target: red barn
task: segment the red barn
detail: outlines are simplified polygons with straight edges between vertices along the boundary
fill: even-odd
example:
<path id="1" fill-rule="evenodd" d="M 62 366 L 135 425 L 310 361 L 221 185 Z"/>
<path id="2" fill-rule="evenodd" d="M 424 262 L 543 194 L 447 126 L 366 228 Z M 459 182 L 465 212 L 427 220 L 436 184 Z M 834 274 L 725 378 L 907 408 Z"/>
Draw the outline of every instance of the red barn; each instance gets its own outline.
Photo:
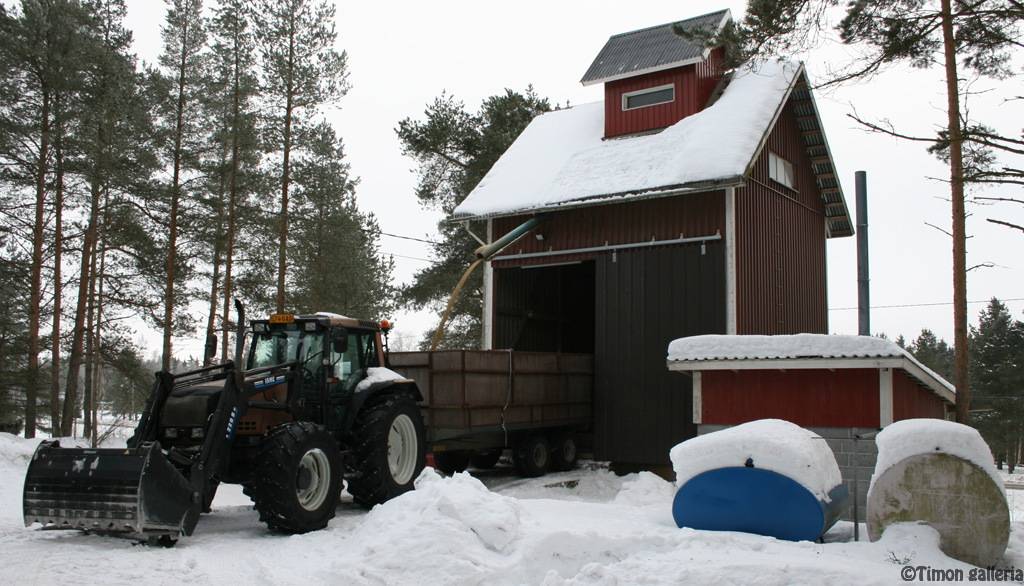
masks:
<path id="1" fill-rule="evenodd" d="M 535 118 L 454 213 L 454 220 L 484 222 L 491 242 L 533 217 L 543 221 L 533 232 L 509 246 L 485 266 L 483 347 L 594 354 L 594 449 L 596 458 L 640 464 L 665 464 L 670 446 L 696 434 L 688 381 L 665 370 L 664 349 L 673 338 L 701 334 L 827 333 L 826 239 L 853 235 L 853 228 L 803 64 L 786 61 L 768 62 L 727 71 L 720 50 L 710 50 L 675 33 L 673 29 L 717 29 L 731 18 L 727 10 L 698 17 L 611 36 L 585 74 L 582 84 L 604 84 L 604 100 L 544 114 Z"/>

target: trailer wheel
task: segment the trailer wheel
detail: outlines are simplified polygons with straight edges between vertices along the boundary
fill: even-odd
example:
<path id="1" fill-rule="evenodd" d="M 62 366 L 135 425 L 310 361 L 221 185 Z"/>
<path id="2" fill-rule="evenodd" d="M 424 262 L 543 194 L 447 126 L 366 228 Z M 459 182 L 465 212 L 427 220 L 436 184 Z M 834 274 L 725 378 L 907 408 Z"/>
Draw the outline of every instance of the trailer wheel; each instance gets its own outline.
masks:
<path id="1" fill-rule="evenodd" d="M 471 453 L 466 451 L 456 450 L 454 451 L 434 452 L 434 459 L 436 468 L 440 471 L 448 475 L 453 475 L 466 470 L 471 460 Z"/>
<path id="2" fill-rule="evenodd" d="M 527 477 L 538 477 L 547 473 L 551 463 L 550 446 L 546 438 L 538 434 L 529 436 L 518 444 L 513 452 L 515 465 L 520 475 Z"/>
<path id="3" fill-rule="evenodd" d="M 403 394 L 390 394 L 370 399 L 357 416 L 351 432 L 355 439 L 354 456 L 354 473 L 348 483 L 348 489 L 358 503 L 367 507 L 382 503 L 414 488 L 414 481 L 424 467 L 426 455 L 425 430 L 419 408 L 411 396 Z"/>
<path id="4" fill-rule="evenodd" d="M 574 436 L 571 432 L 566 432 L 555 435 L 552 452 L 552 468 L 561 471 L 573 470 L 576 466 L 578 455 L 577 445 Z"/>
<path id="5" fill-rule="evenodd" d="M 480 469 L 490 469 L 494 468 L 500 459 L 504 450 L 499 448 L 492 450 L 476 453 L 470 460 L 471 465 L 475 468 Z"/>
<path id="6" fill-rule="evenodd" d="M 263 442 L 253 459 L 254 471 L 252 480 L 244 485 L 244 492 L 252 499 L 262 521 L 272 530 L 288 533 L 302 533 L 322 529 L 335 514 L 341 490 L 342 467 L 340 454 L 336 439 L 322 427 L 309 422 L 295 422 L 276 427 Z"/>

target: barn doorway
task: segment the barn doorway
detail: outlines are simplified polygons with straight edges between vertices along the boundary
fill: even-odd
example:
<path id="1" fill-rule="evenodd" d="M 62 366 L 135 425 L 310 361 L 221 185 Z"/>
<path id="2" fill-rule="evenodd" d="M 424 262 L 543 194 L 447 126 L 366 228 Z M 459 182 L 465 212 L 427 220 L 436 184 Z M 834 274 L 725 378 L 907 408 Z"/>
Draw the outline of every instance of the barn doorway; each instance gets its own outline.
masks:
<path id="1" fill-rule="evenodd" d="M 581 261 L 570 263 L 529 267 L 502 268 L 495 270 L 495 312 L 493 348 L 527 351 L 582 353 L 594 353 L 595 344 L 595 261 Z"/>

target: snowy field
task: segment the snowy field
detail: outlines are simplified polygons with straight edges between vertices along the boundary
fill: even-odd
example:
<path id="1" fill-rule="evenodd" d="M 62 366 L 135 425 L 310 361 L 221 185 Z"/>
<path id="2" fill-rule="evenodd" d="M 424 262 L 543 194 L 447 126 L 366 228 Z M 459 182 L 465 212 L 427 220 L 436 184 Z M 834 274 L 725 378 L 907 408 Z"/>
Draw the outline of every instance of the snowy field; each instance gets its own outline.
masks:
<path id="1" fill-rule="evenodd" d="M 326 530 L 296 537 L 269 534 L 237 486 L 222 486 L 211 513 L 201 520 L 194 535 L 171 549 L 150 548 L 119 539 L 21 526 L 21 493 L 25 468 L 35 443 L 0 433 L 0 584 L 349 584 L 858 584 L 896 584 L 905 565 L 968 571 L 970 567 L 944 556 L 937 548 L 937 534 L 926 526 L 894 526 L 879 543 L 852 542 L 852 524 L 840 523 L 826 537 L 826 543 L 792 543 L 747 534 L 676 529 L 670 515 L 673 485 L 647 472 L 618 477 L 598 465 L 588 464 L 576 471 L 527 480 L 516 478 L 508 468 L 444 478 L 428 470 L 420 479 L 417 490 L 367 512 L 345 501 Z M 1009 491 L 1014 529 L 1004 565 L 1024 568 L 1024 490 Z"/>

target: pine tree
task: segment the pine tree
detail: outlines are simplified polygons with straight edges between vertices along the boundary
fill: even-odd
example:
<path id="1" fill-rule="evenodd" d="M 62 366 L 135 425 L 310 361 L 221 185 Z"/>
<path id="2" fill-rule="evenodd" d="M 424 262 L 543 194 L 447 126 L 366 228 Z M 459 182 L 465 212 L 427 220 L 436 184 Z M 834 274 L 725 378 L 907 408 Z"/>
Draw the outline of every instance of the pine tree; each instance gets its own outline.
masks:
<path id="1" fill-rule="evenodd" d="M 486 99 L 476 113 L 468 112 L 463 103 L 448 95 L 442 95 L 427 106 L 424 120 L 403 119 L 396 130 L 405 154 L 417 161 L 419 180 L 416 193 L 422 207 L 441 211 L 447 219 L 535 116 L 552 108 L 549 101 L 536 95 L 531 86 L 523 92 L 509 91 Z M 442 237 L 433 247 L 435 263 L 416 273 L 413 283 L 401 291 L 401 302 L 417 309 L 431 307 L 440 310 L 447 301 L 451 291 L 474 258 L 473 252 L 479 245 L 462 226 L 442 222 L 437 226 Z M 455 305 L 441 348 L 475 348 L 480 346 L 483 291 L 482 274 L 473 274 Z M 476 234 L 483 234 L 485 227 L 479 224 L 471 227 Z M 422 345 L 426 347 L 434 332 L 429 332 Z"/>
<path id="2" fill-rule="evenodd" d="M 910 345 L 908 349 L 920 362 L 946 379 L 951 377 L 953 362 L 953 351 L 944 340 L 940 339 L 929 329 L 923 329 L 919 335 Z"/>
<path id="3" fill-rule="evenodd" d="M 985 415 L 978 420 L 977 425 L 993 449 L 998 460 L 1008 462 L 1011 473 L 1018 462 L 1024 431 L 1024 323 L 1013 319 L 1005 305 L 994 297 L 980 315 L 978 327 L 971 329 L 971 376 L 976 392 L 976 408 Z"/>
<path id="4" fill-rule="evenodd" d="M 273 109 L 269 141 L 281 154 L 280 181 L 280 213 L 277 219 L 278 238 L 277 286 L 275 302 L 277 312 L 284 311 L 286 300 L 287 257 L 289 230 L 289 192 L 292 179 L 291 160 L 304 120 L 320 106 L 340 98 L 347 90 L 346 54 L 335 51 L 334 44 L 337 36 L 334 25 L 336 6 L 323 0 L 258 0 L 255 15 L 256 27 L 259 31 L 263 93 Z"/>
<path id="5" fill-rule="evenodd" d="M 372 214 L 364 214 L 358 208 L 355 197 L 356 180 L 351 179 L 349 165 L 344 160 L 344 150 L 332 127 L 325 121 L 311 129 L 308 141 L 308 154 L 296 160 L 294 170 L 294 201 L 293 250 L 290 281 L 291 303 L 300 312 L 330 311 L 361 318 L 381 318 L 393 309 L 394 291 L 391 282 L 393 260 L 384 257 L 376 245 L 380 230 Z"/>

